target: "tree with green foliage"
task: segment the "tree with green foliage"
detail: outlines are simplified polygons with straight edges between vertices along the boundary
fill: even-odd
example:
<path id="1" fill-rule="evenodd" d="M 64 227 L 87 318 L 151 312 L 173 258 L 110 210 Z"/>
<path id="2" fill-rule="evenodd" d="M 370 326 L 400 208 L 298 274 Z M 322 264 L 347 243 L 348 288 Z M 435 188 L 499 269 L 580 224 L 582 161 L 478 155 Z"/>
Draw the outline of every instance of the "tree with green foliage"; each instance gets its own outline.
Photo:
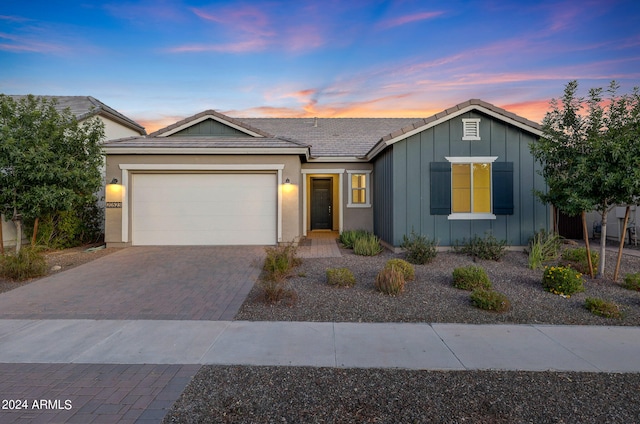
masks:
<path id="1" fill-rule="evenodd" d="M 13 220 L 18 231 L 16 251 L 20 250 L 23 222 L 32 223 L 39 217 L 63 211 L 72 211 L 95 200 L 95 194 L 103 184 L 100 168 L 103 162 L 101 142 L 104 137 L 104 125 L 98 118 L 79 122 L 68 108 L 58 112 L 55 101 L 30 95 L 17 100 L 5 95 L 0 95 L 0 212 Z"/>
<path id="2" fill-rule="evenodd" d="M 542 173 L 548 185 L 548 193 L 538 193 L 541 200 L 552 204 L 569 215 L 576 215 L 584 211 L 595 210 L 600 213 L 602 226 L 599 277 L 604 274 L 607 227 L 607 214 L 617 204 L 628 204 L 637 202 L 640 197 L 640 94 L 637 88 L 630 94 L 618 95 L 619 86 L 614 80 L 605 92 L 602 88 L 589 89 L 587 99 L 577 96 L 578 81 L 571 81 L 567 85 L 560 101 L 552 100 L 550 109 L 543 121 L 543 135 L 538 142 L 531 144 L 532 155 L 542 164 Z"/>

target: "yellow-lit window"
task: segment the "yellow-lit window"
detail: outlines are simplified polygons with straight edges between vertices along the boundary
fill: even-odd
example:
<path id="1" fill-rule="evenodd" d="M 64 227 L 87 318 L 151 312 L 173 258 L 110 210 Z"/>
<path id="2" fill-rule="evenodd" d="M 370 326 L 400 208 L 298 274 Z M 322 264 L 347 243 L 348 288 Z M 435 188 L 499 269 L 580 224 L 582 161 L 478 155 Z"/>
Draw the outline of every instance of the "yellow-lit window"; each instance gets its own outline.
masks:
<path id="1" fill-rule="evenodd" d="M 454 163 L 452 166 L 452 213 L 491 213 L 491 163 L 482 163 L 464 164 Z"/>
<path id="2" fill-rule="evenodd" d="M 353 204 L 367 204 L 366 193 L 366 174 L 351 174 L 351 188 L 352 200 L 351 198 Z"/>

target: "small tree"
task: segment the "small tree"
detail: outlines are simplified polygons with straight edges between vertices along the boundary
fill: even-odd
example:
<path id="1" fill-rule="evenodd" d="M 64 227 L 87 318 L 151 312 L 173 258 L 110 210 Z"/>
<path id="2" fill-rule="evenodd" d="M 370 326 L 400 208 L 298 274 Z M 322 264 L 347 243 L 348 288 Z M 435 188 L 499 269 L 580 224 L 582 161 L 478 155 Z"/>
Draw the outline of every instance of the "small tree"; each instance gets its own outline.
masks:
<path id="1" fill-rule="evenodd" d="M 636 88 L 631 95 L 617 95 L 618 85 L 613 81 L 607 90 L 608 98 L 603 98 L 603 88 L 590 89 L 586 100 L 576 96 L 578 81 L 572 81 L 566 85 L 561 104 L 553 99 L 550 110 L 542 121 L 544 134 L 539 141 L 531 146 L 534 157 L 542 163 L 544 176 L 549 188 L 548 193 L 540 195 L 541 200 L 552 203 L 570 215 L 594 209 L 600 213 L 602 222 L 600 262 L 598 277 L 604 274 L 607 225 L 607 214 L 616 204 L 633 202 L 640 194 L 640 97 Z"/>
<path id="2" fill-rule="evenodd" d="M 68 108 L 60 113 L 55 107 L 55 101 L 29 95 L 17 101 L 8 96 L 0 95 L 0 212 L 13 218 L 17 231 L 17 251 L 19 251 L 22 238 L 22 221 L 32 222 L 38 217 L 59 211 L 68 211 L 79 205 L 84 205 L 103 184 L 100 169 L 102 162 L 102 151 L 100 143 L 104 136 L 104 124 L 96 118 L 79 123 Z"/>

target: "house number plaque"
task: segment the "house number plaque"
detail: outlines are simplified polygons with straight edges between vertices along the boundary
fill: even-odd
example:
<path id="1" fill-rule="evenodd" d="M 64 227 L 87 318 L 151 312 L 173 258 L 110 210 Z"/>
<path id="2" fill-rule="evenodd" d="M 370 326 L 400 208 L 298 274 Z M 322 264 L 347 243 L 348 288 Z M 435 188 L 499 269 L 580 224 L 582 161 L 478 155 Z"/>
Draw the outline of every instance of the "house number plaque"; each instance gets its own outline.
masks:
<path id="1" fill-rule="evenodd" d="M 122 208 L 122 202 L 106 202 L 106 208 Z"/>

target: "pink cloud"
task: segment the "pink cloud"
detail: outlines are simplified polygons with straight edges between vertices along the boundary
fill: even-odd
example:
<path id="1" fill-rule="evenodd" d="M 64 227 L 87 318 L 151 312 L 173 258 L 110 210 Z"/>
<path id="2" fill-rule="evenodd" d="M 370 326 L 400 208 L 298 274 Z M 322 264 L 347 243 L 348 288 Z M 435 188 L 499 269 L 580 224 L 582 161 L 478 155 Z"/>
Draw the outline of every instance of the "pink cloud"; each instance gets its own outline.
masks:
<path id="1" fill-rule="evenodd" d="M 382 29 L 387 29 L 408 24 L 410 23 L 437 18 L 445 13 L 441 11 L 437 11 L 435 12 L 425 12 L 402 16 L 385 20 L 379 22 L 377 26 Z"/>
<path id="2" fill-rule="evenodd" d="M 17 52 L 46 53 L 65 53 L 70 50 L 68 47 L 63 45 L 43 42 L 36 40 L 4 33 L 0 33 L 0 40 L 7 40 L 3 43 L 0 43 L 0 50 L 6 51 Z"/>
<path id="3" fill-rule="evenodd" d="M 258 39 L 243 41 L 222 44 L 213 44 L 209 45 L 203 44 L 186 45 L 168 49 L 167 51 L 171 53 L 207 52 L 236 53 L 241 53 L 259 51 L 265 49 L 268 43 L 264 40 Z"/>

